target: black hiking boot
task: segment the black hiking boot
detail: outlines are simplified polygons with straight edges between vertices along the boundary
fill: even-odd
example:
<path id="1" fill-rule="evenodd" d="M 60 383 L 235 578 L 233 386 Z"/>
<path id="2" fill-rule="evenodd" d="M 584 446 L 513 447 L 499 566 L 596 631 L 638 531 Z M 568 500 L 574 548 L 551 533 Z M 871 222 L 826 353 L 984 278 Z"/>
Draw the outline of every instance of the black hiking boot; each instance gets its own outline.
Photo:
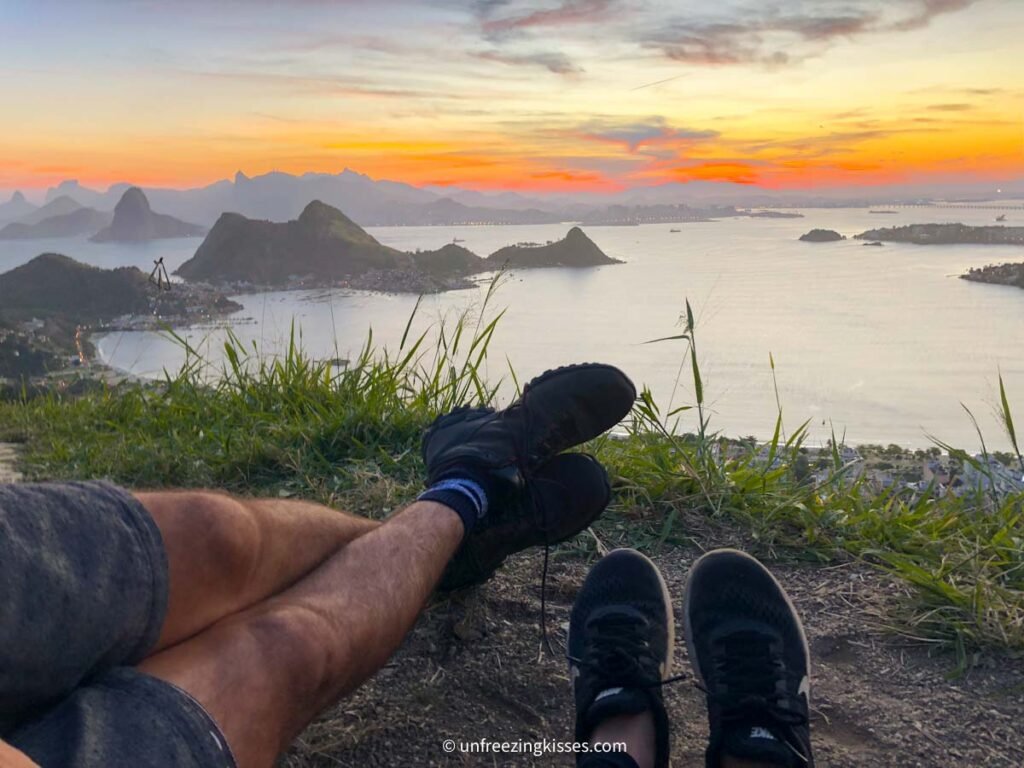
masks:
<path id="1" fill-rule="evenodd" d="M 617 549 L 608 554 L 592 568 L 577 596 L 571 613 L 567 652 L 576 708 L 575 740 L 587 743 L 598 724 L 614 716 L 651 712 L 655 723 L 656 745 L 655 768 L 665 768 L 669 758 L 669 726 L 660 688 L 670 675 L 674 642 L 674 627 L 670 596 L 659 570 L 649 559 L 632 549 Z"/>
<path id="2" fill-rule="evenodd" d="M 467 476 L 486 489 L 489 511 L 470 531 L 442 579 L 440 588 L 448 590 L 467 586 L 485 581 L 508 555 L 531 546 L 554 544 L 576 535 L 601 514 L 609 499 L 607 474 L 594 459 L 583 456 L 549 464 L 549 459 L 565 450 L 596 437 L 615 425 L 629 413 L 637 393 L 627 376 L 612 365 L 582 364 L 551 370 L 529 382 L 516 402 L 500 412 L 489 408 L 462 408 L 438 417 L 425 433 L 421 448 L 427 471 L 427 486 L 452 477 Z"/>
<path id="3" fill-rule="evenodd" d="M 457 589 L 486 581 L 509 555 L 532 546 L 555 544 L 573 537 L 590 525 L 603 512 L 610 498 L 610 488 L 606 471 L 594 458 L 585 454 L 569 453 L 555 456 L 533 473 L 527 488 L 513 501 L 497 505 L 477 524 L 447 568 L 438 587 L 443 590 Z"/>
<path id="4" fill-rule="evenodd" d="M 707 699 L 711 737 L 706 753 L 707 768 L 719 768 L 725 755 L 784 768 L 813 768 L 809 723 L 809 654 L 803 627 L 784 589 L 757 559 L 735 550 L 723 549 L 707 553 L 694 564 L 689 575 L 684 598 L 684 631 L 691 663 Z"/>
<path id="5" fill-rule="evenodd" d="M 555 455 L 598 436 L 614 426 L 628 414 L 637 395 L 632 382 L 617 367 L 601 364 L 578 364 L 549 371 L 527 383 L 519 400 L 500 412 L 485 408 L 462 408 L 438 417 L 424 435 L 421 448 L 427 471 L 427 484 L 431 485 L 460 468 L 467 466 L 486 474 L 508 489 L 519 490 L 525 486 L 529 474 Z"/>

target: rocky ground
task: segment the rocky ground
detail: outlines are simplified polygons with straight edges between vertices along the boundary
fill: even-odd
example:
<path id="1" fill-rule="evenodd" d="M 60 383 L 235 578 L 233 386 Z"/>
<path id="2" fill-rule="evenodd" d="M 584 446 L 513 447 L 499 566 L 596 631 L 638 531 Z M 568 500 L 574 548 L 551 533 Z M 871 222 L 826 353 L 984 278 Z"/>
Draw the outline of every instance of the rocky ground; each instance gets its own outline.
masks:
<path id="1" fill-rule="evenodd" d="M 549 631 L 555 654 L 540 654 L 540 553 L 520 555 L 485 587 L 433 603 L 399 653 L 371 682 L 308 729 L 280 762 L 286 768 L 330 766 L 572 766 L 572 761 L 557 755 L 448 755 L 441 750 L 444 741 L 572 739 L 572 704 L 563 657 L 568 611 L 588 566 L 580 557 L 554 558 L 548 583 Z M 966 675 L 954 677 L 954 656 L 884 630 L 882 615 L 885 606 L 898 599 L 902 588 L 863 564 L 851 563 L 832 567 L 793 566 L 773 567 L 804 618 L 813 654 L 812 684 L 813 736 L 818 768 L 830 766 L 982 766 L 1016 768 L 1024 764 L 1024 662 L 1003 655 L 986 657 Z M 701 765 L 707 730 L 703 698 L 689 679 L 670 686 L 665 693 L 673 725 L 673 765 Z M 740 534 L 719 530 L 694 535 L 699 546 L 665 549 L 652 557 L 663 570 L 678 607 L 688 568 L 704 547 L 745 544 Z M 676 649 L 676 671 L 690 672 L 682 642 Z"/>

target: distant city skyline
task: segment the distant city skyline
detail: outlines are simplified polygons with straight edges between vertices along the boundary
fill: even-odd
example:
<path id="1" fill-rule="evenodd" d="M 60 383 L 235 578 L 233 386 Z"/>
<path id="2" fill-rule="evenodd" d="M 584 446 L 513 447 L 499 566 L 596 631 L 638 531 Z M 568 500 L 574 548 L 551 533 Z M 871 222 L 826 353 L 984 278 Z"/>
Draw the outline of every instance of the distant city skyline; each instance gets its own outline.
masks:
<path id="1" fill-rule="evenodd" d="M 264 0 L 160 3 L 155 0 L 0 0 L 0 39 L 5 75 L 0 85 L 6 119 L 0 127 L 0 192 L 20 189 L 32 196 L 66 178 L 100 189 L 121 182 L 183 189 L 245 174 L 354 171 L 416 185 L 535 194 L 609 192 L 670 182 L 725 181 L 774 189 L 804 189 L 893 184 L 992 183 L 1024 178 L 1024 59 L 1019 50 L 1024 4 L 997 0 L 778 0 L 774 2 L 634 0 L 443 0 L 439 2 L 294 0 L 285 5 Z"/>

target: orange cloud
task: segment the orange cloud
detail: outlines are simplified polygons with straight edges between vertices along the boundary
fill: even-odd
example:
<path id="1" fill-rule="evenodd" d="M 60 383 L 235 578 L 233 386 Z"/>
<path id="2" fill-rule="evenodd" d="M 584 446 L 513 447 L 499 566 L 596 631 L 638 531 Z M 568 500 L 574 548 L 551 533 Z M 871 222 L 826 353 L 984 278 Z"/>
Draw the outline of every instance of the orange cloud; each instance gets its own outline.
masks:
<path id="1" fill-rule="evenodd" d="M 740 162 L 704 162 L 695 165 L 673 168 L 666 174 L 667 180 L 686 182 L 691 181 L 724 181 L 741 184 L 757 184 L 759 175 L 752 165 Z"/>

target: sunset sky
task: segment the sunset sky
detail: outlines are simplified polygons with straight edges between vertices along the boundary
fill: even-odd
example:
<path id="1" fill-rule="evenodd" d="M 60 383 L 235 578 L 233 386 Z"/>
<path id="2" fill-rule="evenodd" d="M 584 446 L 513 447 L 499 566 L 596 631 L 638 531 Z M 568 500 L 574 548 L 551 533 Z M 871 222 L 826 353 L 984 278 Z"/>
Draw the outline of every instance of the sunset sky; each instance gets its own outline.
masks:
<path id="1" fill-rule="evenodd" d="M 39 190 L 68 177 L 99 188 L 120 180 L 153 186 L 193 187 L 244 173 L 352 170 L 410 183 L 538 192 L 615 190 L 670 181 L 725 180 L 781 188 L 966 180 L 1000 181 L 1024 176 L 1024 3 L 1019 0 L 698 0 L 478 0 L 474 1 L 222 0 L 0 0 L 0 104 L 0 190 Z"/>

